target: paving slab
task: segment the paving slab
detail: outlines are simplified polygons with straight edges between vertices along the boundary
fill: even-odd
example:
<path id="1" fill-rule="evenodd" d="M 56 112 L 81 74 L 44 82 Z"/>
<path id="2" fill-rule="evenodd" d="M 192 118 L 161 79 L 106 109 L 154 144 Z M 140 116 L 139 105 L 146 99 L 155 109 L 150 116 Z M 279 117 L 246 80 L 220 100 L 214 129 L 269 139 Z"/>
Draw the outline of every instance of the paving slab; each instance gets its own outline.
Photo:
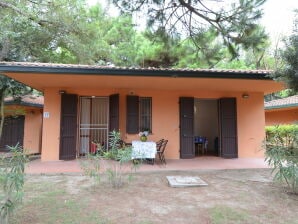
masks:
<path id="1" fill-rule="evenodd" d="M 203 180 L 200 177 L 196 176 L 166 176 L 166 177 L 168 181 L 170 186 L 173 187 L 195 187 L 204 186 L 208 186 L 208 184 Z"/>

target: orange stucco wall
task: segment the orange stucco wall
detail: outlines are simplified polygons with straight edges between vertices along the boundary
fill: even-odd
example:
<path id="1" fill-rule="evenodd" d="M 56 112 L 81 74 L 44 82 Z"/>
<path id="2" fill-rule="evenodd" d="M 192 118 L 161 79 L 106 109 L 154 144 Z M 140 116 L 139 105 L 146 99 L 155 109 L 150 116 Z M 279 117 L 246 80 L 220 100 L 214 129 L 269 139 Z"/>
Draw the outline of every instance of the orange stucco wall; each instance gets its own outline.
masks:
<path id="1" fill-rule="evenodd" d="M 59 160 L 59 156 L 60 124 L 60 116 L 61 98 L 59 94 L 59 89 L 53 88 L 49 88 L 44 91 L 44 115 L 48 113 L 48 117 L 44 116 L 43 117 L 42 145 L 42 150 L 41 159 L 44 161 L 52 161 Z"/>
<path id="2" fill-rule="evenodd" d="M 42 110 L 40 109 L 31 109 L 26 113 L 25 117 L 24 138 L 24 149 L 25 149 L 27 153 L 32 154 L 40 153 L 41 151 L 41 140 L 42 120 Z"/>
<path id="3" fill-rule="evenodd" d="M 152 97 L 152 135 L 149 136 L 149 140 L 156 141 L 162 138 L 169 139 L 166 152 L 166 158 L 171 159 L 179 159 L 180 155 L 179 150 L 179 97 L 183 96 L 187 96 L 204 99 L 218 99 L 224 97 L 237 97 L 238 135 L 238 151 L 239 157 L 263 157 L 263 152 L 261 146 L 265 135 L 264 132 L 265 120 L 263 104 L 263 93 L 257 93 L 249 92 L 249 99 L 242 99 L 243 92 L 235 92 L 187 90 L 174 91 L 170 90 L 124 89 L 80 89 L 78 88 L 74 89 L 68 88 L 66 93 L 73 93 L 82 96 L 108 96 L 116 93 L 120 93 L 120 129 L 123 139 L 128 142 L 135 139 L 139 139 L 137 135 L 129 135 L 125 133 L 126 121 L 126 95 L 131 94 L 142 96 Z M 42 160 L 59 160 L 59 154 L 60 117 L 60 100 L 59 89 L 64 89 L 62 88 L 49 88 L 45 89 L 44 96 L 45 97 L 44 112 L 49 112 L 49 118 L 43 118 L 43 125 Z"/>
<path id="4" fill-rule="evenodd" d="M 282 124 L 293 124 L 298 122 L 298 107 L 290 109 L 289 107 L 288 109 L 270 110 L 265 111 L 265 114 L 266 126 Z"/>

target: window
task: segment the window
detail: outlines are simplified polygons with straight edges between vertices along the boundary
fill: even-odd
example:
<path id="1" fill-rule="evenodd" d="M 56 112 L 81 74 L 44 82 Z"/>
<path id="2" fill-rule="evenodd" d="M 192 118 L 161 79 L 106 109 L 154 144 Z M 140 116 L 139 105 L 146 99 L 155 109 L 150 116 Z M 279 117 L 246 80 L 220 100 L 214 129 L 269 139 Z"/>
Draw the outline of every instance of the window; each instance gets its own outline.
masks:
<path id="1" fill-rule="evenodd" d="M 127 113 L 126 132 L 129 134 L 136 134 L 140 132 L 141 131 L 149 130 L 151 133 L 152 129 L 152 98 L 150 97 L 146 97 L 130 96 L 131 95 L 127 96 Z"/>
<path id="2" fill-rule="evenodd" d="M 149 131 L 151 134 L 152 128 L 152 98 L 150 97 L 140 97 L 139 100 L 139 112 L 140 110 L 139 117 L 139 131 Z"/>

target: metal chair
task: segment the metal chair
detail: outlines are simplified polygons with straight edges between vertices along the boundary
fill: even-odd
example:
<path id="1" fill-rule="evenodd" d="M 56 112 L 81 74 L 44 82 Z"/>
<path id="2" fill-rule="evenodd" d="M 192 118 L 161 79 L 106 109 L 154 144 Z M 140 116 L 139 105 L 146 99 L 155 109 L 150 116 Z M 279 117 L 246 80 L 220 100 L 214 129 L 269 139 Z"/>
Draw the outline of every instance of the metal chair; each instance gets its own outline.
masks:
<path id="1" fill-rule="evenodd" d="M 159 149 L 157 149 L 157 153 L 160 160 L 163 165 L 163 163 L 166 164 L 166 162 L 164 154 L 166 147 L 166 146 L 168 142 L 168 140 L 163 140 Z"/>

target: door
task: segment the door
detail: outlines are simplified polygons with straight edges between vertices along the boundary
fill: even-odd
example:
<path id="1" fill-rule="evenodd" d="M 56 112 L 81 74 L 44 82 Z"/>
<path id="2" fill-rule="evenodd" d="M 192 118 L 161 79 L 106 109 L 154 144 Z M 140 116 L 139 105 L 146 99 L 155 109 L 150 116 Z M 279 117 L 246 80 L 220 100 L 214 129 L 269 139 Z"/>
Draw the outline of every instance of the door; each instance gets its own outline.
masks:
<path id="1" fill-rule="evenodd" d="M 180 102 L 179 100 L 180 106 L 180 156 L 182 159 L 193 158 L 195 157 L 194 136 L 194 98 L 190 97 L 180 97 Z"/>
<path id="2" fill-rule="evenodd" d="M 223 98 L 219 100 L 219 105 L 220 137 L 220 156 L 224 158 L 238 158 L 238 152 L 237 131 L 237 117 L 236 98 Z"/>
<path id="3" fill-rule="evenodd" d="M 109 121 L 113 124 L 109 126 L 117 129 L 118 123 L 118 113 L 117 113 L 119 105 L 116 97 L 113 99 L 106 97 L 80 97 L 80 111 L 79 146 L 79 154 L 84 155 L 87 153 L 93 153 L 97 150 L 97 146 L 93 144 L 100 144 L 103 148 L 107 149 L 108 145 L 109 119 L 110 116 L 114 117 Z M 112 110 L 113 115 L 109 115 L 109 110 Z M 111 104 L 112 100 L 113 102 L 109 107 L 109 100 Z"/>
<path id="4" fill-rule="evenodd" d="M 18 142 L 20 146 L 23 146 L 24 130 L 24 126 L 25 116 L 19 116 L 17 117 L 6 117 L 4 121 L 4 124 L 3 131 L 0 143 L 0 151 L 6 151 L 9 150 L 5 147 L 8 145 L 9 146 L 15 146 Z"/>
<path id="5" fill-rule="evenodd" d="M 77 105 L 78 99 L 77 95 L 73 94 L 62 94 L 61 97 L 61 119 L 60 140 L 60 146 L 59 159 L 62 160 L 68 160 L 75 159 L 76 157 L 76 146 L 77 124 Z"/>
<path id="6" fill-rule="evenodd" d="M 114 130 L 117 131 L 119 131 L 119 94 L 113 94 L 115 95 L 110 95 L 109 100 L 109 130 L 110 132 Z"/>

